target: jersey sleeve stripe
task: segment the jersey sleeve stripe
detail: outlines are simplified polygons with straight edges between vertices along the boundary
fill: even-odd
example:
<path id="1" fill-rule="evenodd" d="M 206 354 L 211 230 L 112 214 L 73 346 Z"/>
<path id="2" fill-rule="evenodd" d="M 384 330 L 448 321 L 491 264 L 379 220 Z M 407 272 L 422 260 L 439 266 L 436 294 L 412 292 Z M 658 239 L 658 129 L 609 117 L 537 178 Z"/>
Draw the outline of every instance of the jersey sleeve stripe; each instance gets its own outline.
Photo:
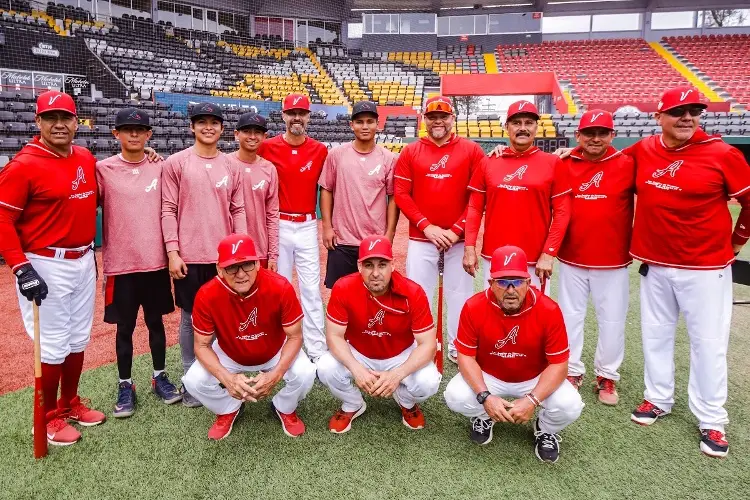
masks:
<path id="1" fill-rule="evenodd" d="M 730 193 L 728 196 L 732 197 L 736 197 L 750 190 L 750 185 L 734 193 Z"/>
<path id="2" fill-rule="evenodd" d="M 293 325 L 302 319 L 304 315 L 304 313 L 301 313 L 300 315 L 293 320 L 288 322 L 282 323 L 282 327 L 285 327 Z"/>
<path id="3" fill-rule="evenodd" d="M 553 356 L 558 355 L 564 353 L 569 350 L 569 347 L 567 347 L 563 350 L 558 352 L 550 353 L 544 353 L 548 356 Z"/>
<path id="4" fill-rule="evenodd" d="M 572 192 L 572 189 L 569 188 L 569 189 L 563 192 L 559 193 L 555 195 L 552 195 L 551 198 L 555 198 L 568 193 Z"/>
<path id="5" fill-rule="evenodd" d="M 433 321 L 428 327 L 419 329 L 414 329 L 413 332 L 414 333 L 416 334 L 423 333 L 430 330 L 430 329 L 434 328 L 435 325 Z"/>
<path id="6" fill-rule="evenodd" d="M 335 318 L 330 315 L 330 313 L 327 313 L 326 316 L 328 319 L 337 324 L 341 326 L 347 326 L 349 322 L 345 322 Z"/>
<path id="7" fill-rule="evenodd" d="M 23 209 L 7 203 L 0 201 L 0 205 L 19 211 L 23 211 Z"/>
<path id="8" fill-rule="evenodd" d="M 468 188 L 467 189 L 477 192 L 483 193 L 487 192 L 485 190 L 481 190 L 470 185 L 466 187 Z"/>
<path id="9" fill-rule="evenodd" d="M 410 182 L 412 182 L 412 179 L 411 179 L 404 177 L 396 175 L 394 175 L 394 177 L 400 179 Z"/>
<path id="10" fill-rule="evenodd" d="M 23 262 L 22 262 L 11 268 L 11 272 L 15 273 L 16 270 L 22 266 L 26 264 L 30 264 L 30 261 L 26 260 Z"/>
<path id="11" fill-rule="evenodd" d="M 470 349 L 476 349 L 479 347 L 477 346 L 471 346 L 465 343 L 458 339 L 454 340 L 462 345 Z"/>
<path id="12" fill-rule="evenodd" d="M 193 329 L 200 334 L 208 336 L 212 335 L 216 332 L 214 331 L 209 331 L 211 332 L 201 330 L 196 327 L 193 324 Z"/>

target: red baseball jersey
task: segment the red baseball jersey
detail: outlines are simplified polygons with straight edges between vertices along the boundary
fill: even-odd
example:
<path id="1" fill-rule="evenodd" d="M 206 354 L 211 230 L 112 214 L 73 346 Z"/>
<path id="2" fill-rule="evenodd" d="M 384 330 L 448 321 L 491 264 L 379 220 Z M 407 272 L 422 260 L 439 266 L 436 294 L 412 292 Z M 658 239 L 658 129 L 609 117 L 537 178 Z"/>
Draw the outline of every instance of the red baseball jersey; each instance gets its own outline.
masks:
<path id="1" fill-rule="evenodd" d="M 192 316 L 194 331 L 202 335 L 215 335 L 221 349 L 233 360 L 242 366 L 257 366 L 266 363 L 278 353 L 287 338 L 283 328 L 291 326 L 300 321 L 303 316 L 300 304 L 290 283 L 283 276 L 260 268 L 256 280 L 247 296 L 242 297 L 229 287 L 220 277 L 216 277 L 201 287 L 196 296 Z"/>
<path id="2" fill-rule="evenodd" d="M 563 162 L 568 169 L 572 193 L 571 215 L 565 236 L 557 257 L 564 263 L 584 268 L 605 269 L 625 267 L 632 262 L 629 252 L 633 221 L 635 180 L 635 164 L 631 158 L 610 147 L 603 157 L 596 161 L 585 160 L 580 149 L 576 147 Z"/>
<path id="3" fill-rule="evenodd" d="M 571 190 L 568 177 L 568 170 L 557 156 L 543 152 L 534 146 L 524 152 L 518 153 L 509 148 L 505 149 L 501 157 L 487 158 L 473 175 L 468 189 L 474 191 L 468 211 L 466 245 L 475 246 L 483 210 L 485 214 L 485 229 L 481 253 L 484 258 L 490 258 L 496 248 L 506 245 L 515 245 L 525 250 L 530 265 L 535 264 L 542 252 L 555 256 L 564 237 L 569 218 Z"/>
<path id="4" fill-rule="evenodd" d="M 433 328 L 434 324 L 426 294 L 418 284 L 395 271 L 392 274 L 390 289 L 384 296 L 374 297 L 366 287 L 359 273 L 351 274 L 338 280 L 332 290 L 327 309 L 327 318 L 334 323 L 347 327 L 345 337 L 351 346 L 363 355 L 371 359 L 388 359 L 396 356 L 415 343 L 414 335 L 425 332 Z"/>
<path id="5" fill-rule="evenodd" d="M 515 383 L 534 379 L 550 364 L 565 363 L 569 357 L 568 339 L 561 310 L 555 302 L 534 288 L 530 287 L 520 312 L 513 315 L 506 315 L 498 304 L 490 289 L 476 294 L 465 303 L 460 316 L 456 344 L 457 351 L 465 355 L 475 357 L 482 371 L 506 382 Z"/>
<path id="6" fill-rule="evenodd" d="M 13 270 L 28 261 L 23 253 L 50 247 L 65 248 L 77 248 L 92 244 L 96 233 L 97 190 L 95 172 L 96 159 L 87 149 L 73 145 L 69 156 L 63 157 L 46 147 L 36 136 L 33 141 L 25 146 L 0 172 L 0 254 Z"/>
<path id="7" fill-rule="evenodd" d="M 470 194 L 465 190 L 473 173 L 486 156 L 479 145 L 469 140 L 454 135 L 443 146 L 438 146 L 426 137 L 406 146 L 401 153 L 396 164 L 395 173 L 395 200 L 401 211 L 410 220 L 409 235 L 411 240 L 428 241 L 423 232 L 428 225 L 436 225 L 444 229 L 451 229 L 459 236 L 463 236 L 466 220 L 466 212 Z"/>
<path id="8" fill-rule="evenodd" d="M 732 245 L 732 220 L 727 204 L 729 198 L 736 197 L 743 207 L 734 235 L 738 242 L 747 239 L 750 222 L 750 168 L 739 150 L 725 143 L 718 137 L 709 136 L 699 129 L 687 143 L 677 148 L 666 148 L 660 135 L 645 138 L 623 151 L 634 159 L 637 169 L 636 185 L 637 203 L 630 254 L 635 259 L 651 264 L 688 269 L 722 269 L 734 261 Z"/>
<path id="9" fill-rule="evenodd" d="M 262 142 L 257 154 L 273 163 L 277 169 L 279 185 L 279 209 L 281 213 L 296 214 L 316 213 L 318 181 L 328 152 L 326 147 L 321 143 L 309 137 L 299 146 L 293 146 L 286 142 L 282 134 Z"/>

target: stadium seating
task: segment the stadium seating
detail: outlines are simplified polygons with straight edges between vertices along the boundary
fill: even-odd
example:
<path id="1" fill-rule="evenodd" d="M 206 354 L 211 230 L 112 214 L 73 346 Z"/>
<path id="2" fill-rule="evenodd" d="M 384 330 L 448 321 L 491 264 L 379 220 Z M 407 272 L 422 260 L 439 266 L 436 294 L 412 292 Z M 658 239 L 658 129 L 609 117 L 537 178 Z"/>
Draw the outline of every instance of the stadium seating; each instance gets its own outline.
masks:
<path id="1" fill-rule="evenodd" d="M 401 62 L 424 69 L 429 69 L 438 74 L 467 74 L 486 73 L 485 65 L 481 46 L 468 45 L 459 47 L 449 46 L 445 51 L 427 52 L 392 52 L 387 54 L 387 60 Z"/>

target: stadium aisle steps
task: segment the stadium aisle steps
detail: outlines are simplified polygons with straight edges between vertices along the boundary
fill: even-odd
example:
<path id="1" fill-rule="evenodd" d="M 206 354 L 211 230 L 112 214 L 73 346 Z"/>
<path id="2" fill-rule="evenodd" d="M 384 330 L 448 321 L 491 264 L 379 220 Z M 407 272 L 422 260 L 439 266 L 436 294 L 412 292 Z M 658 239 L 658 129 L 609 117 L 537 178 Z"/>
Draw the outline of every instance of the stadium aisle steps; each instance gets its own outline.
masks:
<path id="1" fill-rule="evenodd" d="M 708 98 L 710 102 L 724 102 L 724 100 L 692 71 L 688 67 L 684 65 L 663 47 L 660 42 L 648 42 L 652 49 L 664 59 L 702 93 Z"/>
<path id="2" fill-rule="evenodd" d="M 576 115 L 578 113 L 578 109 L 569 91 L 564 89 L 563 94 L 568 107 L 568 114 Z"/>
<path id="3" fill-rule="evenodd" d="M 483 55 L 485 63 L 485 69 L 487 74 L 495 74 L 499 73 L 499 71 L 496 57 L 494 53 L 486 53 Z"/>

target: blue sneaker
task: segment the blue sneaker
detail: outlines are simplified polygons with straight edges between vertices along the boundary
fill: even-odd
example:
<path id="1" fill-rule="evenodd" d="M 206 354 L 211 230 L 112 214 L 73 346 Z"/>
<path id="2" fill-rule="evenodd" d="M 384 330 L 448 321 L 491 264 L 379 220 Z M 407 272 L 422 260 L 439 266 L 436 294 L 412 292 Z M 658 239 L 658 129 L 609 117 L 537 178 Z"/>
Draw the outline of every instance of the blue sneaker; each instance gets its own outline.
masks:
<path id="1" fill-rule="evenodd" d="M 162 372 L 156 377 L 152 377 L 152 391 L 166 404 L 173 404 L 182 400 L 183 396 L 180 392 L 169 380 L 166 372 Z"/>
<path id="2" fill-rule="evenodd" d="M 113 415 L 116 418 L 124 418 L 132 416 L 135 413 L 136 399 L 135 385 L 126 381 L 119 383 L 118 396 L 117 402 L 114 408 Z"/>

